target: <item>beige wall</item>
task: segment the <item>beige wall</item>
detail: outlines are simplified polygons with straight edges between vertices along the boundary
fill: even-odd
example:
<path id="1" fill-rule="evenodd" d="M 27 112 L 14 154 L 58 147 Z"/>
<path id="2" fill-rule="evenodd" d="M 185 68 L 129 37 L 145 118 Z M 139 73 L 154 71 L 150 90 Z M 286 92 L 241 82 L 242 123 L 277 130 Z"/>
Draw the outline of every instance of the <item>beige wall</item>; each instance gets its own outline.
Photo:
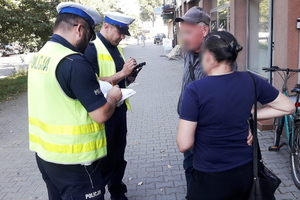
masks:
<path id="1" fill-rule="evenodd" d="M 237 59 L 238 69 L 242 71 L 246 70 L 246 57 L 247 49 L 246 51 L 247 39 L 247 3 L 244 2 L 246 1 L 236 0 L 231 0 L 230 7 L 230 17 L 231 15 L 230 24 L 230 31 L 236 38 L 240 45 L 244 47 L 243 51 L 240 52 L 238 57 Z"/>
<path id="2" fill-rule="evenodd" d="M 296 8 L 300 8 L 300 0 L 275 0 L 274 7 L 274 65 L 284 68 L 289 67 L 287 68 L 298 69 L 299 55 L 299 30 L 296 29 L 296 24 L 297 20 L 300 16 L 300 9 L 294 9 Z M 274 75 L 274 83 L 275 87 L 279 89 L 282 85 L 282 81 L 278 75 Z M 298 76 L 294 76 L 289 82 L 289 90 L 298 82 Z"/>
<path id="3" fill-rule="evenodd" d="M 203 9 L 209 14 L 210 14 L 211 6 L 211 1 L 209 0 L 202 0 Z"/>
<path id="4" fill-rule="evenodd" d="M 167 36 L 168 38 L 173 40 L 174 39 L 173 26 L 173 21 L 174 20 L 168 22 L 168 35 Z M 175 21 L 174 23 L 176 23 Z"/>

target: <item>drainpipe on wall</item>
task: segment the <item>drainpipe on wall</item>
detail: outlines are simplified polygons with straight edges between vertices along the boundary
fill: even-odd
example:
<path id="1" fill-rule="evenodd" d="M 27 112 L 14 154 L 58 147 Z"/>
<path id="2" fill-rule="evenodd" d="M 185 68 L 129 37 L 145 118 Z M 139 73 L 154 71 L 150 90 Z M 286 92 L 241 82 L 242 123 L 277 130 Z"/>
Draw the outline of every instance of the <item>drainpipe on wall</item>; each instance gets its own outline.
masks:
<path id="1" fill-rule="evenodd" d="M 298 52 L 299 50 L 298 63 L 298 69 L 300 69 L 300 31 L 299 33 L 299 46 L 298 44 L 299 49 Z M 300 18 L 298 18 L 297 21 L 297 27 L 296 25 L 297 30 L 300 30 Z M 298 85 L 300 82 L 300 73 L 298 73 Z"/>
<path id="2" fill-rule="evenodd" d="M 274 8 L 274 0 L 270 0 L 270 27 L 269 44 L 269 50 L 270 48 L 269 55 L 269 66 L 272 67 L 273 65 L 273 55 L 274 47 L 273 30 L 273 24 Z M 273 82 L 273 74 L 271 71 L 269 74 L 269 83 L 272 84 Z"/>

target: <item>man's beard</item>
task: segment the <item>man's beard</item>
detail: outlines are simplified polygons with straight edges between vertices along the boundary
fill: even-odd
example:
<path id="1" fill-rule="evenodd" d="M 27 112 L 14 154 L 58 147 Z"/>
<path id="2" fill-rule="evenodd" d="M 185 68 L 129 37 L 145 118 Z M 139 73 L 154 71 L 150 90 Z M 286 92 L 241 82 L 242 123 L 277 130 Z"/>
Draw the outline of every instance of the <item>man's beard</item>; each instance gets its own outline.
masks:
<path id="1" fill-rule="evenodd" d="M 114 46 L 118 46 L 122 40 L 123 39 L 120 39 L 113 41 L 113 43 L 110 43 Z"/>
<path id="2" fill-rule="evenodd" d="M 88 38 L 87 40 L 87 35 L 85 34 L 81 40 L 76 44 L 76 48 L 82 53 L 84 53 L 86 48 L 87 48 L 87 47 L 89 43 Z"/>

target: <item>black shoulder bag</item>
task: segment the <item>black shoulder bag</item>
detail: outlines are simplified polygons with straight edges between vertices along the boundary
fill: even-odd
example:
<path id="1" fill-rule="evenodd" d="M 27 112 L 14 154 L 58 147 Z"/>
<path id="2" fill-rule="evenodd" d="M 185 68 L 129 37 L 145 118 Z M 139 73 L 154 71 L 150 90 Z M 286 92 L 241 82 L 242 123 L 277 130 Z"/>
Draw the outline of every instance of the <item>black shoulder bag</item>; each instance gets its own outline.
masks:
<path id="1" fill-rule="evenodd" d="M 264 166 L 258 140 L 257 133 L 257 89 L 256 82 L 253 75 L 249 72 L 248 72 L 251 77 L 253 81 L 255 90 L 254 109 L 254 114 L 250 122 L 251 127 L 253 136 L 253 172 L 254 178 L 252 188 L 250 193 L 249 200 L 275 200 L 275 198 L 274 194 L 276 190 L 279 186 L 281 182 L 281 180 L 272 172 L 266 167 Z"/>

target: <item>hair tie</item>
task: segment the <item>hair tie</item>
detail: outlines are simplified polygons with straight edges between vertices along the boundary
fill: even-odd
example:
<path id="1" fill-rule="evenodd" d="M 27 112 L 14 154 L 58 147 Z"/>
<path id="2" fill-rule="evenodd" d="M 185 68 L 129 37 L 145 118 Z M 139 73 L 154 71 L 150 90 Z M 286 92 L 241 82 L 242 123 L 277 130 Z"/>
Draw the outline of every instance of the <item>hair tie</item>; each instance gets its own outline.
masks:
<path id="1" fill-rule="evenodd" d="M 229 52 L 233 54 L 238 54 L 238 52 L 239 52 L 244 48 L 242 46 L 237 43 L 233 41 L 228 45 L 227 51 L 228 49 L 228 53 Z"/>

